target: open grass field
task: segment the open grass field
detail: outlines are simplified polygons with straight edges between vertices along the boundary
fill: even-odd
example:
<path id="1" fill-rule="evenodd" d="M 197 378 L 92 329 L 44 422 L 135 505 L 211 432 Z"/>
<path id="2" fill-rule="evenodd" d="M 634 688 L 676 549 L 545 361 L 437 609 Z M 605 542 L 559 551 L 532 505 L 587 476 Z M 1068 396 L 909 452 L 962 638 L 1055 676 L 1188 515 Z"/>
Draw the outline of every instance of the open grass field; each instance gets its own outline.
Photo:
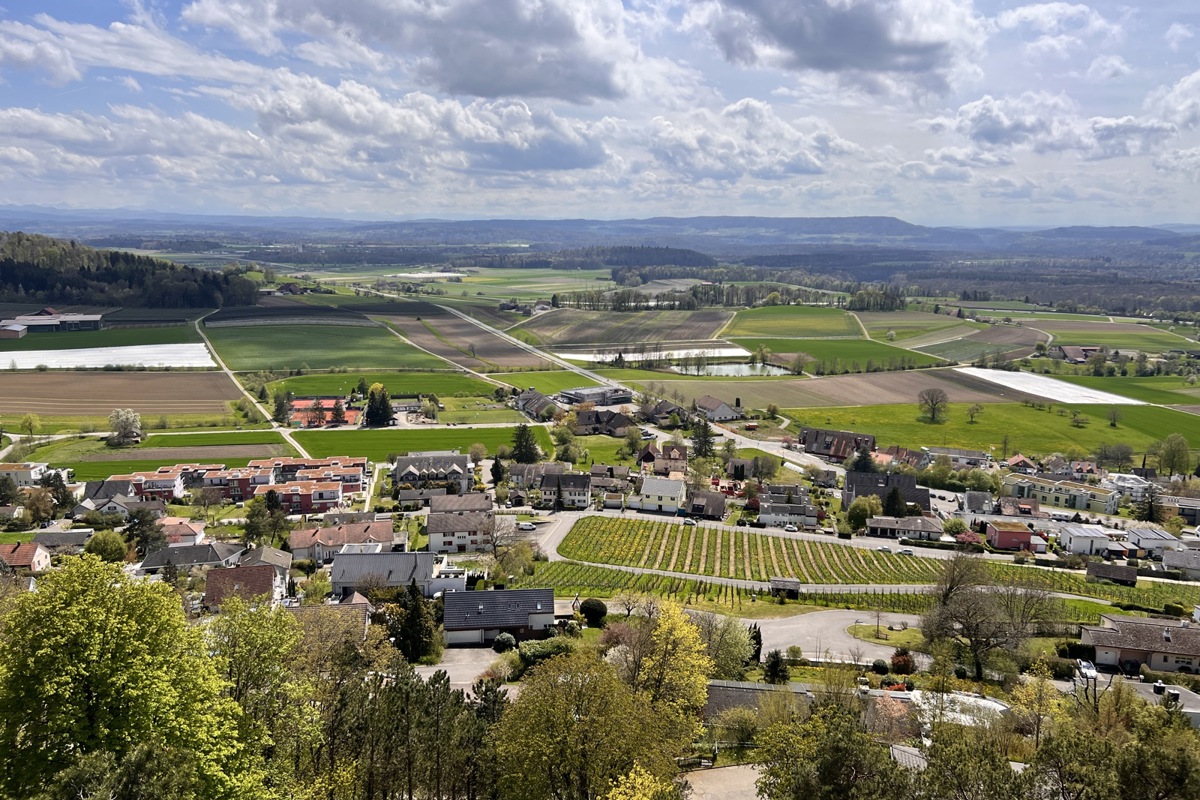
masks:
<path id="1" fill-rule="evenodd" d="M 1190 342 L 1186 338 L 1146 325 L 1092 321 L 1049 321 L 1036 323 L 1028 323 L 1052 335 L 1054 345 L 1104 346 L 1117 351 L 1138 351 L 1157 353 L 1188 347 Z"/>
<path id="2" fill-rule="evenodd" d="M 96 331 L 55 333 L 31 333 L 20 339 L 0 339 L 0 366 L 8 366 L 1 354 L 7 352 L 19 352 L 37 350 L 62 350 L 101 347 L 191 343 L 202 341 L 192 325 L 179 325 L 167 327 L 117 328 Z"/>
<path id="3" fill-rule="evenodd" d="M 492 396 L 438 397 L 446 408 L 439 413 L 438 421 L 443 424 L 486 424 L 501 423 L 518 424 L 528 420 L 522 413 L 497 401 Z"/>
<path id="4" fill-rule="evenodd" d="M 772 306 L 738 311 L 728 326 L 717 334 L 724 337 L 858 337 L 863 334 L 853 317 L 846 312 L 836 308 L 807 306 Z"/>
<path id="5" fill-rule="evenodd" d="M 52 466 L 74 468 L 77 480 L 98 480 L 112 475 L 140 471 L 153 471 L 162 466 L 178 463 L 223 463 L 230 467 L 243 466 L 253 459 L 297 454 L 279 435 L 271 431 L 257 431 L 249 433 L 187 434 L 179 436 L 151 436 L 146 439 L 152 446 L 145 444 L 128 448 L 109 448 L 99 439 L 92 437 L 54 441 L 36 450 L 30 458 L 49 462 Z"/>
<path id="6" fill-rule="evenodd" d="M 599 385 L 596 381 L 574 372 L 566 370 L 557 370 L 553 371 L 499 373 L 488 376 L 523 391 L 532 388 L 546 395 L 552 395 L 564 390 L 578 387 Z"/>
<path id="7" fill-rule="evenodd" d="M 873 340 L 886 340 L 887 332 L 894 331 L 896 342 L 940 331 L 970 327 L 963 320 L 944 314 L 936 314 L 917 311 L 897 311 L 893 312 L 854 312 Z"/>
<path id="8" fill-rule="evenodd" d="M 1037 341 L 1045 341 L 1049 338 L 1039 331 L 1028 327 L 1004 325 L 988 327 L 955 340 L 920 346 L 921 351 L 952 361 L 968 362 L 997 353 L 1018 357 L 1032 353 Z"/>
<path id="9" fill-rule="evenodd" d="M 160 415 L 166 415 L 171 421 L 186 417 L 200 424 L 202 420 L 226 418 L 231 414 L 230 403 L 241 396 L 235 384 L 222 372 L 89 372 L 58 372 L 4 373 L 0 380 L 0 415 L 7 419 L 31 412 L 41 416 L 49 432 L 52 418 L 101 418 L 105 421 L 114 408 L 132 408 L 142 414 L 147 425 Z"/>
<path id="10" fill-rule="evenodd" d="M 131 452 L 141 449 L 208 447 L 235 445 L 286 445 L 285 439 L 275 430 L 257 430 L 259 431 L 170 434 L 148 434 L 139 445 L 127 452 Z"/>
<path id="11" fill-rule="evenodd" d="M 374 368 L 438 369 L 446 366 L 444 362 L 407 344 L 382 327 L 322 325 L 265 325 L 261 326 L 209 328 L 204 331 L 228 367 L 236 371 L 309 368 L 326 369 L 335 367 Z"/>
<path id="12" fill-rule="evenodd" d="M 574 270 L 486 268 L 466 273 L 460 285 L 474 293 L 480 290 L 494 297 L 507 298 L 548 298 L 555 293 L 616 288 L 611 279 L 611 270 L 607 268 Z"/>
<path id="13" fill-rule="evenodd" d="M 382 383 L 392 397 L 432 393 L 440 396 L 477 396 L 491 394 L 496 387 L 483 380 L 465 374 L 454 372 L 383 372 L 373 371 L 303 375 L 272 382 L 267 389 L 272 392 L 291 390 L 296 396 L 344 396 L 353 390 L 361 379 L 369 384 Z"/>
<path id="14" fill-rule="evenodd" d="M 337 431 L 300 431 L 293 435 L 310 454 L 316 457 L 343 455 L 366 456 L 376 462 L 383 462 L 389 453 L 401 453 L 455 449 L 465 453 L 472 443 L 483 443 L 492 454 L 502 445 L 511 445 L 514 427 L 467 428 L 432 428 L 417 430 L 382 429 Z M 532 429 L 543 452 L 552 452 L 549 435 L 544 427 L 534 425 Z"/>
<path id="15" fill-rule="evenodd" d="M 1040 410 L 1017 403 L 984 403 L 984 410 L 973 425 L 967 418 L 966 404 L 952 403 L 945 422 L 934 425 L 927 422 L 915 404 L 882 405 L 853 408 L 790 409 L 783 412 L 800 425 L 858 431 L 875 435 L 879 446 L 898 445 L 914 449 L 924 446 L 947 446 L 987 451 L 993 448 L 998 458 L 1006 435 L 1009 455 L 1017 452 L 1040 455 L 1077 448 L 1088 454 L 1100 443 L 1127 443 L 1138 453 L 1175 431 L 1182 433 L 1194 448 L 1200 448 L 1200 417 L 1153 406 L 1127 406 L 1121 408 L 1122 419 L 1116 428 L 1110 427 L 1106 419 L 1109 406 L 1076 406 L 1090 421 L 1084 428 L 1074 427 L 1069 415 L 1059 416 L 1057 405 L 1050 411 Z"/>
<path id="16" fill-rule="evenodd" d="M 1054 374 L 1053 378 L 1074 384 L 1127 397 L 1149 403 L 1169 405 L 1196 403 L 1200 397 L 1200 385 L 1189 385 L 1181 377 L 1167 376 L 1143 377 L 1099 377 L 1083 375 Z"/>
<path id="17" fill-rule="evenodd" d="M 378 317 L 414 344 L 462 367 L 479 372 L 540 369 L 554 368 L 552 362 L 521 348 L 497 335 L 432 304 L 417 302 L 405 302 L 397 304 Z"/>
<path id="18" fill-rule="evenodd" d="M 921 584 L 935 582 L 940 563 L 933 559 L 895 555 L 830 543 L 793 539 L 735 528 L 681 525 L 663 521 L 629 520 L 587 516 L 576 523 L 560 545 L 559 552 L 566 558 L 594 563 L 636 567 L 703 576 L 766 581 L 773 575 L 794 577 L 811 584 Z"/>
<path id="19" fill-rule="evenodd" d="M 868 361 L 876 368 L 897 369 L 905 367 L 928 366 L 940 363 L 940 358 L 871 340 L 857 339 L 739 338 L 732 341 L 751 352 L 755 352 L 760 345 L 764 345 L 779 356 L 774 361 L 785 363 L 796 353 L 806 353 L 815 361 L 809 365 L 808 371 L 817 375 L 820 371 L 831 373 L 871 371 Z"/>
<path id="20" fill-rule="evenodd" d="M 623 440 L 605 435 L 596 435 L 592 436 L 577 436 L 575 442 L 587 452 L 587 457 L 581 464 L 581 468 L 587 470 L 587 464 L 593 463 L 600 464 L 634 466 L 634 459 L 627 457 L 622 457 L 617 453 L 623 447 Z"/>
<path id="21" fill-rule="evenodd" d="M 619 313 L 561 308 L 536 316 L 508 332 L 514 335 L 522 334 L 524 340 L 537 345 L 552 346 L 568 344 L 615 344 L 647 342 L 695 341 L 711 339 L 733 316 L 731 311 L 716 309 L 708 309 L 693 311 L 650 311 Z"/>

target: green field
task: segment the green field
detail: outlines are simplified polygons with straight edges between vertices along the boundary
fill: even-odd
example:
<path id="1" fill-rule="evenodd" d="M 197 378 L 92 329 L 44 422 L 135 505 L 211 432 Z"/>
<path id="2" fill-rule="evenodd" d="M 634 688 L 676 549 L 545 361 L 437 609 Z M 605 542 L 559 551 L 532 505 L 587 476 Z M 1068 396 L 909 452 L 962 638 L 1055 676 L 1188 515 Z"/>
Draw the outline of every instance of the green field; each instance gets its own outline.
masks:
<path id="1" fill-rule="evenodd" d="M 1176 431 L 1182 433 L 1194 448 L 1200 448 L 1200 417 L 1153 406 L 1121 406 L 1122 419 L 1116 428 L 1110 427 L 1106 418 L 1110 406 L 1083 405 L 1075 406 L 1091 421 L 1083 428 L 1073 426 L 1069 415 L 1059 416 L 1057 404 L 1049 412 L 1015 403 L 986 404 L 974 425 L 968 421 L 965 404 L 951 404 L 946 421 L 934 425 L 926 422 L 915 404 L 902 404 L 842 408 L 790 409 L 784 413 L 801 425 L 856 431 L 875 435 L 880 447 L 898 445 L 913 449 L 925 446 L 946 446 L 987 451 L 994 448 L 996 458 L 1000 456 L 1004 437 L 1008 437 L 1010 455 L 1019 451 L 1028 455 L 1061 452 L 1073 447 L 1089 454 L 1100 443 L 1124 443 L 1143 453 L 1150 444 Z"/>
<path id="2" fill-rule="evenodd" d="M 445 409 L 438 414 L 438 421 L 443 424 L 486 424 L 501 423 L 517 424 L 528 420 L 522 413 L 497 401 L 492 397 L 476 397 L 439 397 Z"/>
<path id="3" fill-rule="evenodd" d="M 267 387 L 272 393 L 288 389 L 298 396 L 345 396 L 355 388 L 360 380 L 365 380 L 367 384 L 382 383 L 392 397 L 413 396 L 419 394 L 435 394 L 441 397 L 458 395 L 465 396 L 490 395 L 496 387 L 482 380 L 458 372 L 349 372 L 345 373 L 310 374 L 273 382 Z"/>
<path id="4" fill-rule="evenodd" d="M 191 324 L 165 327 L 125 328 L 108 329 L 97 331 L 51 333 L 31 333 L 20 339 L 0 339 L 0 352 L 18 352 L 38 350 L 57 350 L 144 345 L 171 344 L 201 342 L 200 337 Z"/>
<path id="5" fill-rule="evenodd" d="M 402 430 L 390 429 L 335 431 L 300 431 L 294 434 L 295 439 L 314 457 L 326 457 L 338 455 L 365 456 L 376 462 L 385 461 L 388 454 L 457 449 L 465 453 L 473 442 L 483 443 L 492 454 L 501 445 L 511 445 L 514 428 L 508 427 L 470 428 L 438 428 L 423 430 Z M 550 438 L 545 428 L 539 426 L 532 429 L 544 452 L 551 452 Z"/>
<path id="6" fill-rule="evenodd" d="M 1093 389 L 1100 390 L 1149 403 L 1168 405 L 1200 404 L 1200 385 L 1188 385 L 1182 378 L 1170 376 L 1140 377 L 1098 377 L 1087 375 L 1056 375 L 1056 379 Z"/>
<path id="7" fill-rule="evenodd" d="M 580 447 L 587 451 L 588 456 L 586 460 L 579 465 L 585 470 L 589 463 L 634 466 L 633 458 L 618 456 L 618 452 L 622 447 L 624 443 L 622 439 L 601 435 L 592 436 L 578 436 L 575 440 Z"/>
<path id="8" fill-rule="evenodd" d="M 1017 345 L 988 342 L 981 339 L 967 337 L 959 339 L 928 345 L 921 346 L 922 351 L 950 361 L 963 362 L 972 362 L 983 356 L 990 356 L 997 353 L 1004 353 L 1016 349 Z"/>
<path id="9" fill-rule="evenodd" d="M 240 427 L 250 429 L 270 427 L 267 423 L 250 424 L 232 411 L 225 415 L 207 414 L 167 414 L 169 426 L 166 430 L 199 430 Z M 39 414 L 42 425 L 40 434 L 58 434 L 101 431 L 108 429 L 108 415 L 57 415 Z M 160 415 L 146 414 L 143 418 L 143 425 L 145 429 L 156 428 L 156 423 Z"/>
<path id="10" fill-rule="evenodd" d="M 773 306 L 738 311 L 731 323 L 716 335 L 723 337 L 859 337 L 862 332 L 855 320 L 845 312 L 836 308 L 805 306 Z"/>
<path id="11" fill-rule="evenodd" d="M 885 341 L 888 331 L 894 331 L 896 341 L 917 337 L 931 332 L 940 331 L 965 325 L 964 321 L 952 316 L 914 311 L 898 311 L 894 312 L 856 312 L 858 317 L 866 328 L 871 338 Z"/>
<path id="12" fill-rule="evenodd" d="M 446 368 L 447 363 L 406 343 L 382 327 L 339 326 L 335 325 L 260 325 L 256 326 L 207 328 L 205 332 L 229 368 L 237 371 L 302 368 L 329 369 L 334 367 L 396 369 L 403 368 L 424 370 Z"/>
<path id="13" fill-rule="evenodd" d="M 193 433 L 173 435 L 155 434 L 148 435 L 135 449 L 183 447 L 203 447 L 229 445 L 250 445 L 265 444 L 286 445 L 285 439 L 275 430 L 260 430 L 247 432 Z"/>
<path id="14" fill-rule="evenodd" d="M 1054 336 L 1053 345 L 1104 346 L 1116 351 L 1142 351 L 1150 353 L 1165 352 L 1174 349 L 1182 349 L 1190 346 L 1188 339 L 1145 325 L 1136 326 L 1141 330 L 1133 332 L 1118 329 L 1106 330 L 1111 323 L 1097 323 L 1082 330 L 1072 328 L 1056 328 L 1052 322 L 1048 324 L 1039 324 L 1031 325 Z"/>
<path id="15" fill-rule="evenodd" d="M 497 373 L 488 376 L 523 391 L 532 388 L 546 395 L 553 395 L 565 389 L 588 386 L 597 386 L 597 382 L 580 374 L 567 370 L 505 373 Z"/>
<path id="16" fill-rule="evenodd" d="M 884 343 L 865 339 L 816 339 L 740 338 L 732 341 L 753 353 L 763 344 L 775 354 L 808 353 L 814 360 L 807 371 L 814 372 L 821 366 L 826 373 L 868 371 L 868 360 L 880 369 L 898 369 L 901 365 L 914 366 L 926 366 L 941 363 L 941 359 L 918 352 L 907 350 Z"/>
<path id="17" fill-rule="evenodd" d="M 613 288 L 610 268 L 580 270 L 487 268 L 467 274 L 459 285 L 470 290 L 473 295 L 477 291 L 483 291 L 493 296 L 507 298 L 513 297 L 548 298 L 555 293 Z"/>

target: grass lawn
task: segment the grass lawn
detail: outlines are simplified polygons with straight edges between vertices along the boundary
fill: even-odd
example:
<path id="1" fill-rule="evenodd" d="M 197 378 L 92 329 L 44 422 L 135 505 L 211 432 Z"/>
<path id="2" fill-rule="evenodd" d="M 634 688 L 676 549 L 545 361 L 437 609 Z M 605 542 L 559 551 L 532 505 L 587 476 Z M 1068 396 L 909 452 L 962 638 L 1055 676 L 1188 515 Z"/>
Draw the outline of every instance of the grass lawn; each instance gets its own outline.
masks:
<path id="1" fill-rule="evenodd" d="M 946 420 L 936 425 L 926 422 L 915 404 L 884 405 L 869 407 L 790 409 L 785 413 L 801 425 L 858 431 L 875 435 L 880 446 L 899 445 L 914 449 L 923 446 L 944 446 L 985 450 L 994 448 L 998 458 L 1004 437 L 1008 437 L 1009 453 L 1044 454 L 1076 447 L 1090 454 L 1099 443 L 1125 443 L 1142 453 L 1152 443 L 1175 431 L 1182 433 L 1194 447 L 1200 447 L 1200 417 L 1154 406 L 1125 406 L 1121 408 L 1122 418 L 1117 428 L 1110 427 L 1105 417 L 1110 407 L 1086 405 L 1076 407 L 1092 421 L 1083 428 L 1073 427 L 1069 417 L 1014 403 L 986 405 L 974 424 L 968 422 L 966 412 L 967 404 L 951 404 Z"/>
<path id="2" fill-rule="evenodd" d="M 226 415 L 204 414 L 167 414 L 168 426 L 167 430 L 199 430 L 240 427 L 248 429 L 260 429 L 270 427 L 267 423 L 250 424 L 232 411 Z M 108 430 L 108 415 L 76 415 L 62 416 L 39 414 L 42 426 L 39 432 L 43 434 L 64 434 Z M 160 415 L 146 414 L 143 418 L 143 429 L 149 431 L 155 429 Z"/>
<path id="3" fill-rule="evenodd" d="M 914 311 L 898 311 L 894 312 L 857 312 L 858 317 L 866 328 L 872 339 L 886 340 L 887 331 L 894 331 L 896 340 L 900 340 L 917 337 L 930 332 L 939 331 L 964 325 L 963 320 L 943 314 L 937 314 Z"/>
<path id="4" fill-rule="evenodd" d="M 716 335 L 723 337 L 775 336 L 810 337 L 832 336 L 839 337 L 861 337 L 861 330 L 853 318 L 846 312 L 835 308 L 806 306 L 773 306 L 739 311 L 731 322 Z"/>
<path id="5" fill-rule="evenodd" d="M 0 533 L 0 544 L 18 544 L 32 541 L 37 532 L 34 531 L 27 531 L 23 532 L 6 532 Z"/>
<path id="6" fill-rule="evenodd" d="M 852 637 L 874 644 L 885 645 L 891 647 L 905 647 L 912 651 L 924 651 L 925 645 L 925 640 L 919 628 L 913 627 L 900 631 L 888 631 L 886 624 L 879 627 L 879 632 L 883 638 L 876 638 L 876 624 L 856 624 L 849 627 L 847 631 Z"/>
<path id="7" fill-rule="evenodd" d="M 337 455 L 366 456 L 376 462 L 384 461 L 389 453 L 400 453 L 456 449 L 465 454 L 472 443 L 482 442 L 492 454 L 502 445 L 511 445 L 514 427 L 474 428 L 438 428 L 423 430 L 408 430 L 386 429 L 335 431 L 300 431 L 294 434 L 297 441 L 314 457 L 327 457 Z M 552 452 L 548 431 L 541 426 L 532 428 L 539 444 L 545 452 Z"/>
<path id="8" fill-rule="evenodd" d="M 497 401 L 490 397 L 439 397 L 445 407 L 438 417 L 440 424 L 479 424 L 506 423 L 517 424 L 527 420 L 522 413 Z"/>
<path id="9" fill-rule="evenodd" d="M 623 439 L 603 435 L 577 436 L 575 442 L 589 453 L 585 463 L 580 464 L 580 468 L 586 468 L 588 463 L 632 466 L 634 462 L 632 458 L 622 458 L 618 454 L 624 443 Z"/>
<path id="10" fill-rule="evenodd" d="M 1089 388 L 1108 392 L 1144 402 L 1167 405 L 1187 404 L 1200 402 L 1200 385 L 1190 386 L 1181 378 L 1169 376 L 1141 377 L 1097 377 L 1089 375 L 1052 375 L 1057 379 Z"/>
<path id="11" fill-rule="evenodd" d="M 926 354 L 908 350 L 872 340 L 858 339 L 788 339 L 766 338 L 740 338 L 732 341 L 753 353 L 762 343 L 774 353 L 787 354 L 804 352 L 813 357 L 816 363 L 810 364 L 809 371 L 813 373 L 821 363 L 825 372 L 864 371 L 869 360 L 882 367 L 894 364 L 907 364 L 915 366 L 931 365 L 941 363 L 941 359 Z M 857 362 L 859 369 L 852 368 Z"/>
<path id="12" fill-rule="evenodd" d="M 198 433 L 172 435 L 150 434 L 136 447 L 141 448 L 198 447 L 228 445 L 285 444 L 282 436 L 274 430 L 260 430 L 245 432 L 225 432 L 208 434 Z"/>
<path id="13" fill-rule="evenodd" d="M 350 372 L 342 373 L 309 374 L 273 382 L 268 386 L 269 391 L 291 390 L 296 396 L 345 396 L 355 388 L 360 380 L 365 380 L 367 384 L 381 383 L 392 397 L 432 393 L 441 397 L 457 395 L 467 396 L 490 395 L 495 387 L 485 381 L 458 372 Z"/>
<path id="14" fill-rule="evenodd" d="M 598 385 L 596 381 L 574 372 L 567 370 L 548 371 L 500 373 L 488 375 L 493 378 L 523 391 L 532 388 L 546 395 L 553 395 L 562 390 L 585 386 L 593 386 Z"/>
<path id="15" fill-rule="evenodd" d="M 1077 325 L 1058 329 L 1051 320 L 1048 324 L 1027 323 L 1054 336 L 1053 345 L 1104 346 L 1116 351 L 1144 351 L 1150 353 L 1166 352 L 1172 349 L 1181 349 L 1189 346 L 1189 340 L 1174 334 L 1143 325 L 1136 326 L 1141 330 L 1132 332 L 1118 328 L 1108 329 L 1113 323 L 1096 323 L 1080 330 Z"/>
<path id="16" fill-rule="evenodd" d="M 209 328 L 205 331 L 230 369 L 241 371 L 267 369 L 295 369 L 300 368 L 327 369 L 335 367 L 435 369 L 446 368 L 447 363 L 404 342 L 385 328 L 336 325 L 262 325 L 258 326 Z"/>
<path id="17" fill-rule="evenodd" d="M 189 324 L 168 327 L 122 328 L 80 332 L 48 333 L 31 333 L 22 338 L 0 340 L 0 352 L 19 352 L 37 350 L 58 350 L 105 347 L 189 343 L 202 341 L 193 326 Z"/>

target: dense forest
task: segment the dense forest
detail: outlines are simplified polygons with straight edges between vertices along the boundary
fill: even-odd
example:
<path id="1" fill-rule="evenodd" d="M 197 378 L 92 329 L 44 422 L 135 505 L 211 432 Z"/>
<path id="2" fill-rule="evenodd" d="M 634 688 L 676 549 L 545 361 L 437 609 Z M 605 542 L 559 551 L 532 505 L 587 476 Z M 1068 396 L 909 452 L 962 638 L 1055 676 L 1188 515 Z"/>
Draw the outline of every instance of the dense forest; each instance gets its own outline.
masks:
<path id="1" fill-rule="evenodd" d="M 240 275 L 180 266 L 156 259 L 120 251 L 98 250 L 69 241 L 17 232 L 0 234 L 0 302 L 42 304 L 176 308 L 209 308 L 230 305 L 248 305 L 257 302 L 257 288 L 254 282 Z"/>

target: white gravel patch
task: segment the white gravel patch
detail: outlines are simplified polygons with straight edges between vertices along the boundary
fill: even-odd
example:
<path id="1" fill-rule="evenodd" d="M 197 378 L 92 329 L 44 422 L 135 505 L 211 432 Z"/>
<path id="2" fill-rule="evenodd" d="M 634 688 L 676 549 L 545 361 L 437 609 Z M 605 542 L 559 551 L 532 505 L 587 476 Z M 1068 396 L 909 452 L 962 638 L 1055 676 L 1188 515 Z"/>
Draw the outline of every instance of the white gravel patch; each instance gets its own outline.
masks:
<path id="1" fill-rule="evenodd" d="M 97 368 L 116 366 L 159 368 L 165 367 L 198 368 L 217 366 L 206 346 L 201 343 L 191 343 L 53 350 L 41 350 L 0 353 L 0 368 L 11 368 L 14 363 L 17 369 L 34 369 L 42 365 L 52 369 Z"/>
<path id="2" fill-rule="evenodd" d="M 691 348 L 656 350 L 622 350 L 618 348 L 602 351 L 555 352 L 554 355 L 560 358 L 591 362 L 603 362 L 610 361 L 620 352 L 627 361 L 637 361 L 653 357 L 668 359 L 676 359 L 702 355 L 708 358 L 748 357 L 750 352 L 740 347 L 726 346 L 711 348 Z"/>
<path id="3" fill-rule="evenodd" d="M 983 369 L 974 367 L 964 367 L 955 369 L 961 373 L 1012 389 L 1034 395 L 1038 395 L 1060 403 L 1077 404 L 1134 405 L 1146 405 L 1145 402 L 1077 385 L 1040 375 L 1030 373 Z"/>

